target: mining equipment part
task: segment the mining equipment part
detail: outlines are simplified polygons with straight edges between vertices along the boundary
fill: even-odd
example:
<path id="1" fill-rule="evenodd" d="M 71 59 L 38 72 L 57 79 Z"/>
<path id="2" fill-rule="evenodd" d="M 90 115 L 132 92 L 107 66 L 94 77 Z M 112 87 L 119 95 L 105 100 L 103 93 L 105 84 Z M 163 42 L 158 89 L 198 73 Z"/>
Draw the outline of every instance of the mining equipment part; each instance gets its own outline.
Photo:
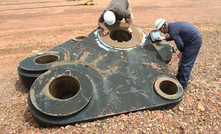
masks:
<path id="1" fill-rule="evenodd" d="M 168 77 L 162 77 L 158 79 L 155 82 L 154 87 L 156 92 L 162 97 L 166 99 L 177 99 L 181 97 L 183 93 L 183 89 L 180 87 L 182 87 L 180 83 L 176 80 L 172 78 Z"/>
<path id="2" fill-rule="evenodd" d="M 17 69 L 20 80 L 27 89 L 31 89 L 30 88 L 35 80 L 42 74 L 46 71 L 45 70 L 41 71 L 31 71 L 25 70 L 19 67 Z"/>
<path id="3" fill-rule="evenodd" d="M 157 30 L 152 30 L 149 34 L 148 38 L 149 38 L 154 45 L 157 50 L 161 56 L 167 64 L 171 61 L 172 55 L 174 52 L 174 47 L 171 46 L 173 45 L 168 44 L 166 41 L 162 40 L 162 41 L 157 39 L 157 37 L 162 36 L 162 35 L 161 31 Z"/>
<path id="4" fill-rule="evenodd" d="M 108 36 L 103 36 L 101 28 L 96 29 L 81 41 L 76 43 L 72 39 L 60 45 L 53 48 L 49 51 L 65 51 L 63 60 L 54 62 L 47 66 L 47 71 L 40 75 L 34 82 L 29 90 L 28 101 L 29 109 L 40 123 L 42 125 L 63 125 L 76 123 L 93 120 L 115 115 L 148 109 L 163 109 L 173 107 L 182 100 L 183 90 L 176 78 L 169 69 L 162 55 L 159 54 L 158 48 L 154 45 L 143 31 L 137 26 L 133 25 L 133 33 L 129 34 L 126 29 L 127 24 L 123 23 L 117 24 L 113 26 L 108 26 L 110 33 Z"/>
<path id="5" fill-rule="evenodd" d="M 132 25 L 131 29 L 134 31 L 130 34 L 127 30 L 128 28 L 128 24 L 126 23 L 117 23 L 114 25 L 106 26 L 109 28 L 110 32 L 109 36 L 106 36 L 102 34 L 103 32 L 103 30 L 101 29 L 98 37 L 101 42 L 103 42 L 102 44 L 106 45 L 106 47 L 116 49 L 129 49 L 133 48 L 142 44 L 144 39 L 144 35 L 142 30 L 140 28 L 133 25 Z"/>
<path id="6" fill-rule="evenodd" d="M 89 102 L 92 96 L 93 91 L 93 87 L 91 82 L 89 78 L 83 73 L 77 70 L 72 68 L 68 68 L 63 65 L 59 66 L 61 67 L 54 67 L 50 68 L 50 70 L 43 75 L 40 76 L 32 86 L 30 90 L 30 98 L 32 103 L 38 111 L 39 111 L 47 115 L 54 116 L 67 116 L 76 113 L 86 106 Z"/>
<path id="7" fill-rule="evenodd" d="M 155 48 L 156 48 L 159 53 L 159 54 L 167 64 L 171 61 L 172 56 L 173 52 L 173 50 L 172 46 L 165 41 L 156 41 L 158 42 L 154 42 L 153 44 Z"/>
<path id="8" fill-rule="evenodd" d="M 61 61 L 64 57 L 63 53 L 55 53 L 49 52 L 45 53 L 41 52 L 41 53 L 31 56 L 23 60 L 19 63 L 19 66 L 17 70 L 21 81 L 27 89 L 31 89 L 30 88 L 32 84 L 35 80 L 37 78 L 43 73 L 47 71 L 48 70 L 48 66 L 52 64 L 54 62 Z"/>
<path id="9" fill-rule="evenodd" d="M 36 54 L 26 58 L 21 61 L 20 61 L 19 65 L 17 69 L 19 77 L 24 86 L 28 89 L 30 89 L 31 86 L 36 79 L 42 74 L 47 71 L 49 66 L 53 63 L 63 61 L 70 61 L 69 58 L 69 51 L 73 46 L 73 45 L 78 43 L 83 40 L 83 37 L 85 36 L 77 36 L 75 38 L 77 39 L 73 40 L 70 40 L 49 50 L 45 52 L 40 52 Z"/>

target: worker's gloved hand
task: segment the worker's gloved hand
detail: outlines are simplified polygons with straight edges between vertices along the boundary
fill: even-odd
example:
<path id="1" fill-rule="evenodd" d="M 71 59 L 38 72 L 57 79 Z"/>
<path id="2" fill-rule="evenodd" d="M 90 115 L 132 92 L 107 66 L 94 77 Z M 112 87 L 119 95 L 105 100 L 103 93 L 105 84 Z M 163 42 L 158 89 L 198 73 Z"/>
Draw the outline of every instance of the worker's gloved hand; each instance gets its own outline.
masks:
<path id="1" fill-rule="evenodd" d="M 179 52 L 181 53 L 177 54 L 178 58 L 179 58 L 178 67 L 180 67 L 182 57 L 183 53 L 184 52 Z"/>
<path id="2" fill-rule="evenodd" d="M 108 29 L 106 30 L 104 30 L 103 35 L 108 35 L 110 32 Z"/>
<path id="3" fill-rule="evenodd" d="M 131 33 L 133 32 L 131 28 L 128 28 L 128 32 Z"/>

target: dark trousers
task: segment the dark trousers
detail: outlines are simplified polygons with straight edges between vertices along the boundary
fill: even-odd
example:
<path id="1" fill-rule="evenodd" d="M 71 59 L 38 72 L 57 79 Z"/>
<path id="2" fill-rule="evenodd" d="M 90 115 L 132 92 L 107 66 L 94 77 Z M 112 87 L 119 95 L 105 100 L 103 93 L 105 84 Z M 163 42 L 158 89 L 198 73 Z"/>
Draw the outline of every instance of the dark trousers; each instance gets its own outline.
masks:
<path id="1" fill-rule="evenodd" d="M 199 52 L 202 42 L 202 38 L 201 35 L 199 36 L 198 36 L 192 41 L 187 45 L 184 48 L 184 49 L 181 61 L 180 67 L 179 67 L 177 76 L 176 76 L 178 80 L 185 90 L 187 87 L 188 83 L 191 72 L 192 69 L 195 61 Z"/>

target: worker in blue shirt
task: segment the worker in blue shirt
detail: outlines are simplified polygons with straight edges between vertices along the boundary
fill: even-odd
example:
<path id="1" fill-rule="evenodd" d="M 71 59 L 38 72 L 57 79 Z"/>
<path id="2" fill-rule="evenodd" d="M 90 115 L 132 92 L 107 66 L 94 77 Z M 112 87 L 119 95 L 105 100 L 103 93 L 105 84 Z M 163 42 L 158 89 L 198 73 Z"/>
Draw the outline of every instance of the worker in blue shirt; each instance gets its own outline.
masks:
<path id="1" fill-rule="evenodd" d="M 169 41 L 174 40 L 177 47 L 180 52 L 181 53 L 177 55 L 180 59 L 178 73 L 176 77 L 180 83 L 183 87 L 184 90 L 186 90 L 191 72 L 192 69 L 195 61 L 199 52 L 202 42 L 202 37 L 199 31 L 191 24 L 187 22 L 181 22 L 167 23 L 166 20 L 162 19 L 157 19 L 155 23 L 156 28 L 165 34 L 169 33 L 169 36 L 163 37 L 164 36 L 158 37 L 158 40 L 164 40 Z"/>

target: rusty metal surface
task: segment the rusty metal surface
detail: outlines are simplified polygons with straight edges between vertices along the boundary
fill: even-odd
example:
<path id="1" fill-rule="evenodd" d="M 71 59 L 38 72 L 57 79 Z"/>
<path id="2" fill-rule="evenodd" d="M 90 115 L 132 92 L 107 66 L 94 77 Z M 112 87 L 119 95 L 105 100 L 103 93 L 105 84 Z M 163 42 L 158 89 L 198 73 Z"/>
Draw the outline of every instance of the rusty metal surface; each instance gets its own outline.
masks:
<path id="1" fill-rule="evenodd" d="M 123 42 L 123 47 L 119 47 L 120 42 L 117 42 L 117 46 L 116 46 L 108 41 L 102 40 L 99 34 L 101 30 L 97 29 L 79 42 L 75 43 L 70 40 L 50 50 L 51 51 L 56 51 L 65 50 L 64 56 L 64 60 L 50 64 L 48 67 L 48 71 L 37 78 L 30 89 L 28 100 L 29 108 L 36 118 L 44 124 L 56 125 L 60 125 L 73 123 L 96 119 L 139 110 L 156 108 L 163 109 L 163 108 L 173 106 L 181 101 L 183 92 L 182 87 L 177 82 L 176 78 L 172 74 L 164 60 L 150 40 L 141 29 L 137 28 L 133 32 L 142 33 L 142 38 L 140 38 L 137 45 L 131 45 L 135 43 L 130 41 Z M 170 87 L 162 88 L 158 85 L 161 85 L 161 79 L 165 79 L 174 85 L 176 85 L 171 92 L 165 92 L 165 90 L 171 90 Z M 56 88 L 57 86 L 66 87 L 61 83 L 59 78 L 65 79 L 67 85 L 75 84 L 75 88 L 59 91 L 60 88 Z M 64 99 L 56 96 L 59 94 L 63 94 L 63 91 L 72 91 L 77 92 Z M 164 94 L 159 94 L 158 90 L 164 92 Z M 177 93 L 179 96 L 173 98 Z M 165 93 L 168 98 L 165 98 Z M 66 81 L 72 81 L 70 83 Z"/>

